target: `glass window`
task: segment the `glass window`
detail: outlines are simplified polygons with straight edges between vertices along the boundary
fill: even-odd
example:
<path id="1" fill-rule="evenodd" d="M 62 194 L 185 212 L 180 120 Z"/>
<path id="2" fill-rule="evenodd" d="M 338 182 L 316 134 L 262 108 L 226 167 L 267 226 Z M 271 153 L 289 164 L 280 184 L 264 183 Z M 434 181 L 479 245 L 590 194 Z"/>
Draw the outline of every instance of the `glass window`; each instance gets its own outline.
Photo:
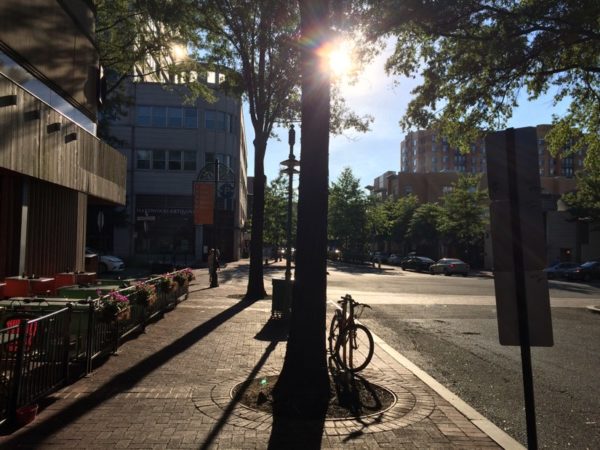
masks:
<path id="1" fill-rule="evenodd" d="M 224 113 L 225 125 L 225 131 L 231 133 L 233 132 L 232 127 L 232 118 L 231 114 Z"/>
<path id="2" fill-rule="evenodd" d="M 207 129 L 214 130 L 216 125 L 216 112 L 211 110 L 206 110 L 205 113 L 205 128 Z"/>
<path id="3" fill-rule="evenodd" d="M 208 71 L 207 74 L 207 83 L 212 84 L 216 84 L 216 73 L 213 71 Z"/>
<path id="4" fill-rule="evenodd" d="M 137 150 L 136 153 L 136 165 L 137 169 L 150 169 L 150 165 L 151 155 L 150 151 L 144 150 Z"/>
<path id="5" fill-rule="evenodd" d="M 167 113 L 168 113 L 167 120 L 167 126 L 173 128 L 182 128 L 182 109 L 179 107 L 169 107 Z"/>
<path id="6" fill-rule="evenodd" d="M 184 128 L 197 128 L 197 108 L 187 107 L 185 108 L 184 109 L 184 125 L 183 123 Z"/>
<path id="7" fill-rule="evenodd" d="M 136 124 L 139 126 L 151 126 L 152 108 L 151 106 L 137 106 Z"/>
<path id="8" fill-rule="evenodd" d="M 152 127 L 159 127 L 164 128 L 166 125 L 166 118 L 167 108 L 160 106 L 154 106 L 152 109 Z"/>
<path id="9" fill-rule="evenodd" d="M 182 166 L 182 152 L 180 151 L 169 151 L 168 156 L 169 159 L 168 164 L 168 169 L 171 170 L 181 170 Z"/>
<path id="10" fill-rule="evenodd" d="M 216 122 L 215 129 L 218 131 L 225 131 L 226 129 L 225 124 L 225 120 L 226 114 L 222 112 L 216 112 L 215 117 L 216 115 Z"/>
<path id="11" fill-rule="evenodd" d="M 184 151 L 183 154 L 183 170 L 195 171 L 196 169 L 196 152 L 194 151 Z"/>
<path id="12" fill-rule="evenodd" d="M 152 168 L 156 170 L 165 170 L 166 168 L 166 151 L 162 150 L 153 150 L 152 153 Z"/>

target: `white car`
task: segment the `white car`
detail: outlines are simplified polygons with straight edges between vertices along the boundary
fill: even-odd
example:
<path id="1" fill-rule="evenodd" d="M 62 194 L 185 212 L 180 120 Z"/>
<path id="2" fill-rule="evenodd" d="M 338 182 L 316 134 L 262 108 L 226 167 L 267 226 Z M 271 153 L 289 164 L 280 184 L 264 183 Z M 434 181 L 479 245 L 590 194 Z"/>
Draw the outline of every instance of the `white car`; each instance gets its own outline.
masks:
<path id="1" fill-rule="evenodd" d="M 88 247 L 86 250 L 86 255 L 98 255 L 98 273 L 109 272 L 120 272 L 124 270 L 124 264 L 123 260 L 115 256 L 109 255 L 102 255 L 98 252 Z"/>

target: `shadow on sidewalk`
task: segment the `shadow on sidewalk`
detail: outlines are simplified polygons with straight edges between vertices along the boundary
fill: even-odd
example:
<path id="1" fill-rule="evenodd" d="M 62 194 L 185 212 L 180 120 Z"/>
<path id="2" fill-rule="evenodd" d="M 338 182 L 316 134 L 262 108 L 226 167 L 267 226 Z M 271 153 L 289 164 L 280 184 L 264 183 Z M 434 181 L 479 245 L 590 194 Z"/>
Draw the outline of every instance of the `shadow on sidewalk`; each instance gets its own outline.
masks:
<path id="1" fill-rule="evenodd" d="M 139 362 L 127 370 L 116 375 L 89 395 L 74 402 L 47 419 L 30 427 L 17 435 L 0 441 L 0 448 L 17 448 L 21 443 L 29 445 L 34 443 L 39 444 L 43 443 L 45 438 L 56 433 L 60 430 L 67 427 L 87 412 L 98 407 L 115 396 L 132 388 L 150 373 L 167 363 L 180 354 L 184 352 L 216 329 L 221 325 L 252 304 L 248 302 L 240 302 L 232 306 L 190 331 L 159 351 Z M 9 434 L 17 430 L 7 430 L 4 434 Z M 273 343 L 273 348 L 277 344 Z"/>
<path id="2" fill-rule="evenodd" d="M 215 425 L 201 447 L 201 450 L 208 450 L 213 442 L 224 426 L 231 415 L 235 407 L 240 401 L 248 388 L 268 359 L 271 354 L 275 349 L 278 342 L 275 340 L 270 342 L 265 351 L 261 357 L 240 387 Z"/>

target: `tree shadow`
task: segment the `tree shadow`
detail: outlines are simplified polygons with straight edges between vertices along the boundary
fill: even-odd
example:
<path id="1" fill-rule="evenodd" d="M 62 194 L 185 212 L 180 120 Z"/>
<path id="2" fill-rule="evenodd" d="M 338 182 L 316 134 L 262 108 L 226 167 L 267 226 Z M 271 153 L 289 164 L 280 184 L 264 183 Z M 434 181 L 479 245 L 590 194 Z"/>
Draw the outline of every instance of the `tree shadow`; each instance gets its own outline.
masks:
<path id="1" fill-rule="evenodd" d="M 256 334 L 254 338 L 261 341 L 274 341 L 276 342 L 287 341 L 289 335 L 290 323 L 289 319 L 280 319 L 270 318 L 260 331 Z"/>
<path id="2" fill-rule="evenodd" d="M 265 351 L 259 360 L 236 392 L 221 416 L 200 448 L 202 450 L 210 449 L 213 442 L 220 432 L 235 408 L 252 382 L 257 376 L 260 370 L 264 365 L 273 351 L 275 350 L 278 342 L 274 340 L 270 342 Z"/>
<path id="3" fill-rule="evenodd" d="M 48 437 L 56 433 L 81 417 L 91 410 L 101 406 L 105 402 L 117 395 L 131 389 L 144 378 L 196 344 L 202 339 L 250 305 L 246 302 L 239 302 L 203 323 L 155 353 L 115 376 L 102 385 L 94 392 L 73 402 L 47 419 L 29 427 L 17 436 L 12 437 L 1 443 L 3 448 L 17 448 L 22 442 L 34 447 L 33 443 L 41 444 Z M 5 434 L 15 431 L 14 430 L 6 430 Z"/>

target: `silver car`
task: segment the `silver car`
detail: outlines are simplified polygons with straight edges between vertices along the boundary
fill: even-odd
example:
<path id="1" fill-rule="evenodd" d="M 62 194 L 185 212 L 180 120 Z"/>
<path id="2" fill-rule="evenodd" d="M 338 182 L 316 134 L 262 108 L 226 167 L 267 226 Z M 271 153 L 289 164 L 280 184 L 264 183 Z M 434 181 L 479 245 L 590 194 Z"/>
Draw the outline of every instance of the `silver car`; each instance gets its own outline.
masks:
<path id="1" fill-rule="evenodd" d="M 436 263 L 430 266 L 430 272 L 433 276 L 433 274 L 443 273 L 444 275 L 449 276 L 455 274 L 460 274 L 464 276 L 467 276 L 470 270 L 470 265 L 459 259 L 447 258 L 442 258 Z"/>

